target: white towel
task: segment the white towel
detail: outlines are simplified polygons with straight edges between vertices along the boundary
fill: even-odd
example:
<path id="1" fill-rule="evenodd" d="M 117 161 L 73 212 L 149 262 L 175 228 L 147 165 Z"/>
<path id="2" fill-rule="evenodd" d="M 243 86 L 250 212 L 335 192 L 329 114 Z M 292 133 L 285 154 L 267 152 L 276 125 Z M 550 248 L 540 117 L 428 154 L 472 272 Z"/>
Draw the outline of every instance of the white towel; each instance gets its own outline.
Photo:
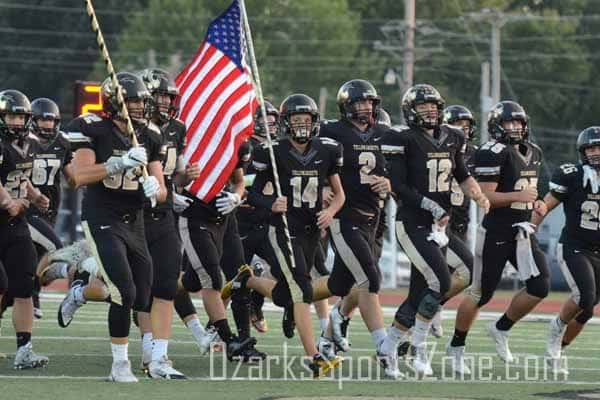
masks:
<path id="1" fill-rule="evenodd" d="M 446 226 L 442 226 L 435 223 L 432 226 L 432 231 L 427 238 L 429 241 L 433 241 L 438 244 L 439 247 L 442 248 L 448 244 L 449 240 L 448 236 L 446 234 Z"/>
<path id="2" fill-rule="evenodd" d="M 588 183 L 589 183 L 591 189 L 593 194 L 598 193 L 600 186 L 600 180 L 598 177 L 598 172 L 593 168 L 586 164 L 583 167 L 583 187 L 585 188 Z"/>
<path id="3" fill-rule="evenodd" d="M 525 281 L 531 278 L 540 275 L 540 272 L 535 262 L 533 255 L 530 235 L 535 232 L 535 225 L 528 222 L 522 222 L 511 225 L 518 228 L 518 232 L 515 238 L 517 242 L 516 254 L 517 268 L 521 281 Z"/>

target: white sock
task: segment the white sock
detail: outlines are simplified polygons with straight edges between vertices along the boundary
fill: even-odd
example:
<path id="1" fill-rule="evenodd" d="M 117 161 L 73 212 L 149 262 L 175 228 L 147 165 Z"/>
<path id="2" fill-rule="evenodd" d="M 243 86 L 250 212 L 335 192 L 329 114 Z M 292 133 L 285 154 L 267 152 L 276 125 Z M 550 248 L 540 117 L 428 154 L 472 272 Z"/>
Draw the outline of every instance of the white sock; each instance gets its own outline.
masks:
<path id="1" fill-rule="evenodd" d="M 152 344 L 153 337 L 151 332 L 147 332 L 149 333 L 143 333 L 142 338 L 142 362 L 144 363 L 148 363 L 152 360 L 153 348 L 153 342 Z"/>
<path id="2" fill-rule="evenodd" d="M 319 323 L 321 331 L 324 332 L 328 326 L 329 320 L 330 319 L 327 318 L 323 319 L 319 319 Z"/>
<path id="3" fill-rule="evenodd" d="M 115 344 L 111 343 L 111 349 L 113 358 L 113 362 L 123 361 L 127 361 L 128 359 L 128 344 Z"/>
<path id="4" fill-rule="evenodd" d="M 555 319 L 555 322 L 557 326 L 561 331 L 565 330 L 568 324 L 563 321 L 560 317 L 561 316 L 557 316 Z"/>
<path id="5" fill-rule="evenodd" d="M 385 328 L 381 328 L 371 332 L 371 336 L 376 348 L 379 348 L 381 344 L 385 339 L 387 335 L 386 332 Z"/>
<path id="6" fill-rule="evenodd" d="M 421 347 L 425 345 L 425 341 L 427 337 L 430 327 L 432 321 L 423 321 L 417 318 L 414 325 L 412 335 L 412 345 L 416 347 Z"/>
<path id="7" fill-rule="evenodd" d="M 198 341 L 206 335 L 206 331 L 202 325 L 200 323 L 199 319 L 195 318 L 191 320 L 189 320 L 186 324 L 187 328 L 190 330 L 195 340 Z"/>
<path id="8" fill-rule="evenodd" d="M 387 335 L 385 339 L 382 343 L 380 349 L 382 353 L 387 354 L 392 354 L 396 352 L 400 342 L 404 342 L 408 337 L 408 331 L 404 332 L 392 325 L 388 330 Z"/>
<path id="9" fill-rule="evenodd" d="M 163 356 L 165 357 L 167 356 L 168 346 L 168 340 L 166 339 L 155 339 L 153 340 L 152 351 L 152 361 L 156 361 L 160 360 Z"/>

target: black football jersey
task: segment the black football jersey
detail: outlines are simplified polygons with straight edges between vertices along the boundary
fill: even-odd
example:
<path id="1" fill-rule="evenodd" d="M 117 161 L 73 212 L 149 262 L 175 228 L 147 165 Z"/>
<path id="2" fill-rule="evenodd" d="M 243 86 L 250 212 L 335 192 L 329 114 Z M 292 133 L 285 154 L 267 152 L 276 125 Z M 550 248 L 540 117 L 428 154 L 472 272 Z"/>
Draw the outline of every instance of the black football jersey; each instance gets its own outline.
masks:
<path id="1" fill-rule="evenodd" d="M 163 211 L 172 209 L 173 175 L 176 173 L 178 156 L 182 153 L 185 143 L 186 128 L 182 121 L 176 119 L 172 119 L 168 122 L 160 127 L 162 138 L 159 154 L 162 165 L 165 184 L 168 194 L 165 202 L 158 204 L 155 208 L 151 208 L 151 202 L 147 199 L 145 205 L 145 209 L 153 211 L 159 210 Z"/>
<path id="2" fill-rule="evenodd" d="M 68 137 L 65 133 L 60 132 L 55 138 L 50 141 L 45 141 L 30 134 L 31 139 L 38 143 L 38 150 L 34 156 L 31 180 L 32 184 L 42 192 L 50 200 L 50 205 L 47 212 L 51 215 L 55 216 L 60 206 L 61 186 L 61 175 L 63 170 L 71 161 L 73 157 Z M 39 213 L 41 212 L 32 206 L 29 211 Z"/>
<path id="3" fill-rule="evenodd" d="M 256 225 L 261 225 L 267 223 L 271 213 L 270 209 L 265 207 L 251 205 L 247 201 L 237 209 L 237 216 L 239 224 L 247 226 Z M 258 172 L 251 161 L 249 162 L 245 169 L 246 190 L 250 190 L 253 182 Z M 262 189 L 262 194 L 265 196 L 274 196 L 274 188 L 272 182 L 268 181 Z M 253 155 L 264 143 L 253 136 L 249 140 Z"/>
<path id="4" fill-rule="evenodd" d="M 14 199 L 22 199 L 27 197 L 27 181 L 31 180 L 34 158 L 39 149 L 37 140 L 28 137 L 23 140 L 23 146 L 19 146 L 7 140 L 2 140 L 0 160 L 0 180 L 4 188 L 10 195 Z M 9 213 L 5 210 L 0 210 L 0 221 L 6 221 Z"/>
<path id="5" fill-rule="evenodd" d="M 513 146 L 494 141 L 490 141 L 481 146 L 475 155 L 475 173 L 479 182 L 494 182 L 498 184 L 496 191 L 505 193 L 525 190 L 530 187 L 537 188 L 540 165 L 542 161 L 542 151 L 537 145 L 527 142 L 519 146 L 519 151 Z M 512 226 L 513 224 L 530 220 L 533 203 L 514 202 L 509 207 L 491 208 L 489 213 L 484 218 L 482 224 L 486 229 L 510 235 L 517 231 Z"/>
<path id="6" fill-rule="evenodd" d="M 465 230 L 469 223 L 469 217 L 470 199 L 463 193 L 457 180 L 453 178 L 451 190 L 452 188 L 451 200 L 452 210 L 451 225 L 454 230 L 460 231 Z M 464 157 L 464 162 L 470 173 L 474 175 L 475 163 L 475 154 L 478 149 L 478 147 L 467 142 L 466 151 Z"/>
<path id="7" fill-rule="evenodd" d="M 203 219 L 207 218 L 210 220 L 219 219 L 223 217 L 217 210 L 216 205 L 216 201 L 219 196 L 218 195 L 208 203 L 205 202 L 196 197 L 191 193 L 186 190 L 184 190 L 182 194 L 187 197 L 193 200 L 192 204 L 181 214 L 187 218 L 198 218 Z M 252 148 L 247 141 L 242 143 L 238 149 L 237 156 L 237 162 L 235 169 L 245 168 L 246 165 L 250 162 L 252 154 Z M 227 182 L 222 190 L 226 190 L 228 186 Z"/>
<path id="8" fill-rule="evenodd" d="M 600 244 L 600 193 L 593 194 L 589 185 L 583 188 L 583 166 L 580 164 L 576 165 L 572 164 L 565 164 L 557 168 L 552 177 L 549 186 L 552 195 L 562 202 L 566 219 L 560 238 L 560 243 L 586 247 L 598 247 Z"/>
<path id="9" fill-rule="evenodd" d="M 414 128 L 398 131 L 393 129 L 389 130 L 382 142 L 382 150 L 388 160 L 388 167 L 393 191 L 400 203 L 397 218 L 411 224 L 422 225 L 429 225 L 434 222 L 430 212 L 421 208 L 422 198 L 426 197 L 436 202 L 449 213 L 451 212 L 452 182 L 454 178 L 460 183 L 467 179 L 470 175 L 464 163 L 464 156 L 466 149 L 464 135 L 458 130 L 447 125 L 442 125 L 434 136 L 428 134 L 423 130 Z"/>
<path id="10" fill-rule="evenodd" d="M 288 199 L 287 216 L 290 227 L 315 226 L 317 221 L 317 213 L 322 210 L 322 190 L 330 176 L 338 174 L 343 165 L 343 152 L 342 145 L 328 138 L 316 137 L 311 140 L 309 147 L 304 153 L 300 153 L 287 137 L 273 142 L 273 147 L 282 194 Z M 249 202 L 254 205 L 264 205 L 254 200 L 264 198 L 262 194 L 266 182 L 273 181 L 273 174 L 267 146 L 265 145 L 254 153 L 253 166 L 259 171 L 249 195 Z M 272 214 L 271 223 L 277 225 L 281 220 L 281 214 Z"/>
<path id="11" fill-rule="evenodd" d="M 118 218 L 124 214 L 135 212 L 143 207 L 145 200 L 142 185 L 139 181 L 142 172 L 129 169 L 117 175 L 108 177 L 99 182 L 88 185 L 83 197 L 82 208 L 82 220 L 98 220 L 98 218 L 114 217 Z M 86 114 L 72 120 L 66 127 L 72 144 L 77 143 L 77 148 L 87 148 L 94 151 L 96 158 L 96 163 L 103 163 L 114 157 L 121 157 L 131 148 L 132 144 L 130 139 L 116 127 L 111 119 L 103 118 L 93 114 Z M 160 130 L 156 126 L 151 124 L 137 132 L 137 138 L 140 145 L 146 147 L 149 163 L 160 160 L 160 152 L 162 141 Z"/>
<path id="12" fill-rule="evenodd" d="M 375 125 L 369 128 L 366 132 L 362 132 L 348 121 L 324 121 L 320 127 L 319 137 L 334 139 L 343 146 L 343 166 L 340 171 L 340 176 L 346 197 L 345 203 L 342 210 L 348 208 L 361 210 L 374 215 L 379 213 L 385 199 L 371 190 L 372 176 L 387 176 L 386 162 L 381 152 L 381 140 L 387 128 L 381 125 Z"/>

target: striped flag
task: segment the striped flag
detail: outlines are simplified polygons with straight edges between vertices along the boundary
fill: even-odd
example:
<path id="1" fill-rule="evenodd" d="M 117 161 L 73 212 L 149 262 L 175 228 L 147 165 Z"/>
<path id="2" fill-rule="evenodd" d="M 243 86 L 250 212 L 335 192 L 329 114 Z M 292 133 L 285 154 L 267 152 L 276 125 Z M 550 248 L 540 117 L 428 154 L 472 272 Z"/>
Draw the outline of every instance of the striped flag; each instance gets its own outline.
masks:
<path id="1" fill-rule="evenodd" d="M 257 102 L 251 79 L 251 71 L 247 63 L 247 56 L 242 17 L 239 1 L 235 0 L 225 12 L 211 22 L 203 42 L 194 57 L 176 79 L 176 83 L 181 95 L 179 104 L 180 116 L 187 129 L 186 144 L 182 157 L 186 163 L 196 163 L 203 168 L 200 176 L 186 188 L 190 192 L 203 201 L 209 202 L 222 190 L 237 163 L 238 148 L 253 133 L 253 117 L 257 106 Z"/>

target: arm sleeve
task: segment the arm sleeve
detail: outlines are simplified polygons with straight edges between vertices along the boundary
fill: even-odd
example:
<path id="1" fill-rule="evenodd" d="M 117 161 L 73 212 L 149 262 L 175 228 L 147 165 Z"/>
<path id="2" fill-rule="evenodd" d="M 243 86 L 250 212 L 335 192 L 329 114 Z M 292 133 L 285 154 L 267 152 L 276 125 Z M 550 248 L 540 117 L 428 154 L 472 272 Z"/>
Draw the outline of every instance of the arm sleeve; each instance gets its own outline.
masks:
<path id="1" fill-rule="evenodd" d="M 463 182 L 470 176 L 470 172 L 466 166 L 464 158 L 466 153 L 466 143 L 464 137 L 460 136 L 458 138 L 458 143 L 460 151 L 456 151 L 454 163 L 455 167 L 453 173 L 454 177 L 455 177 L 459 184 Z"/>
<path id="2" fill-rule="evenodd" d="M 423 196 L 407 184 L 408 180 L 408 168 L 407 155 L 410 151 L 410 141 L 406 134 L 396 134 L 390 133 L 383 141 L 381 148 L 386 161 L 388 173 L 391 183 L 392 191 L 396 196 L 404 205 L 416 207 L 421 207 Z"/>
<path id="3" fill-rule="evenodd" d="M 267 195 L 263 194 L 263 189 L 268 182 L 273 179 L 269 156 L 267 150 L 261 147 L 254 152 L 254 158 L 252 161 L 252 166 L 257 172 L 253 183 L 248 192 L 248 203 L 255 207 L 265 208 L 270 210 L 272 205 L 275 200 L 275 195 Z"/>
<path id="4" fill-rule="evenodd" d="M 90 134 L 87 129 L 89 125 L 100 118 L 92 114 L 86 114 L 70 121 L 66 126 L 66 130 L 65 134 L 71 146 L 71 150 L 75 151 L 83 148 L 94 149 L 94 139 Z"/>
<path id="5" fill-rule="evenodd" d="M 570 192 L 571 183 L 577 174 L 577 167 L 572 164 L 563 164 L 556 169 L 553 174 L 549 183 L 549 189 L 552 195 L 560 201 L 564 201 L 568 196 L 569 190 Z"/>

